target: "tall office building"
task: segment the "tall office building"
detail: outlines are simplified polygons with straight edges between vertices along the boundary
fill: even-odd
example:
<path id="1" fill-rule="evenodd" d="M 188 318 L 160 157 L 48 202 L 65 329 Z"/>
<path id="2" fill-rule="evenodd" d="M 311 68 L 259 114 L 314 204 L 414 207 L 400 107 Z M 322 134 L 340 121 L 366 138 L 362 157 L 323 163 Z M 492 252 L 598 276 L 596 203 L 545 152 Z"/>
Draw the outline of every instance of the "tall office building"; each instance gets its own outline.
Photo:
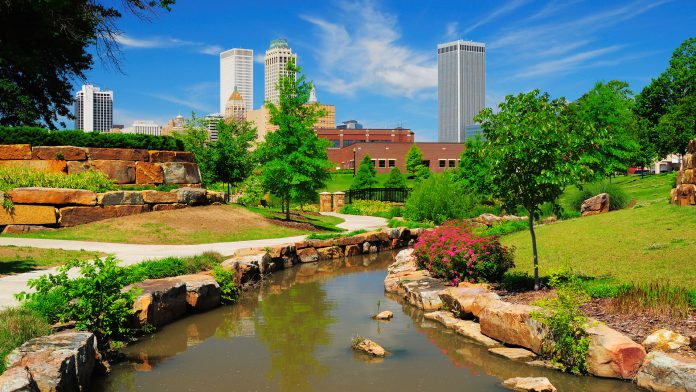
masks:
<path id="1" fill-rule="evenodd" d="M 465 143 L 467 127 L 475 124 L 473 118 L 485 107 L 485 44 L 468 41 L 460 40 L 438 45 L 438 142 Z"/>
<path id="2" fill-rule="evenodd" d="M 289 47 L 286 39 L 276 39 L 270 42 L 270 46 L 266 51 L 265 57 L 264 82 L 264 100 L 278 105 L 278 97 L 277 84 L 281 76 L 288 75 L 288 71 L 286 69 L 286 65 L 291 59 L 296 62 L 298 58 Z"/>
<path id="3" fill-rule="evenodd" d="M 162 126 L 158 125 L 153 121 L 137 120 L 132 123 L 131 127 L 126 128 L 122 131 L 125 133 L 142 134 L 156 136 L 162 136 Z"/>
<path id="4" fill-rule="evenodd" d="M 247 111 L 251 111 L 253 107 L 253 50 L 247 49 L 234 48 L 220 53 L 220 113 L 224 113 L 226 104 L 230 96 L 236 87 L 243 98 Z"/>
<path id="5" fill-rule="evenodd" d="M 218 129 L 217 129 L 219 121 L 224 119 L 222 115 L 218 113 L 214 113 L 203 117 L 203 122 L 205 127 L 208 132 L 208 139 L 212 142 L 218 141 Z"/>
<path id="6" fill-rule="evenodd" d="M 74 106 L 75 128 L 87 132 L 97 131 L 98 132 L 109 132 L 113 124 L 113 91 L 101 91 L 100 88 L 89 84 L 82 86 L 81 90 L 77 92 Z"/>

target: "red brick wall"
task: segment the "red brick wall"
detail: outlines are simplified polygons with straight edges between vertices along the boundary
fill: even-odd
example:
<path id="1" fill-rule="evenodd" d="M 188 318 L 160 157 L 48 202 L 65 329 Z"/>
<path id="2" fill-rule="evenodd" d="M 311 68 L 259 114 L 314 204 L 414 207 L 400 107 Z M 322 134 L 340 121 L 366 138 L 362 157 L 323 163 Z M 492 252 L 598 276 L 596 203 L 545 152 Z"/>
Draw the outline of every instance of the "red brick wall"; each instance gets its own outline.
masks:
<path id="1" fill-rule="evenodd" d="M 413 143 L 357 143 L 344 148 L 327 150 L 329 160 L 335 163 L 337 168 L 346 169 L 352 169 L 353 149 L 355 149 L 356 161 L 359 163 L 363 158 L 365 154 L 369 154 L 371 158 L 376 161 L 376 167 L 378 172 L 387 173 L 391 170 L 390 161 L 404 173 L 406 169 L 405 164 L 406 155 Z M 459 160 L 465 145 L 458 143 L 438 143 L 416 142 L 415 144 L 421 149 L 424 161 L 429 161 L 429 167 L 431 171 L 440 172 L 450 167 L 458 165 Z M 444 160 L 445 167 L 440 167 L 440 160 Z"/>
<path id="2" fill-rule="evenodd" d="M 409 129 L 400 128 L 390 129 L 333 129 L 317 129 L 317 136 L 332 141 L 332 148 L 343 148 L 357 142 L 385 142 L 390 143 L 407 142 L 409 143 L 414 141 L 414 133 Z"/>

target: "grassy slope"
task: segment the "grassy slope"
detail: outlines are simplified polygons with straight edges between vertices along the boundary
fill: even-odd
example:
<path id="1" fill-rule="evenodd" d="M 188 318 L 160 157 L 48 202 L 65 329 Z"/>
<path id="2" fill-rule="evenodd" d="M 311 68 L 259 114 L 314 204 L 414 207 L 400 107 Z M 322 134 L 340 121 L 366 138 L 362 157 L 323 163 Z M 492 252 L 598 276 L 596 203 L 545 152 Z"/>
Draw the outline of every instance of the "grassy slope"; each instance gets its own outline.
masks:
<path id="1" fill-rule="evenodd" d="M 658 279 L 667 279 L 673 284 L 689 288 L 696 288 L 696 267 L 693 263 L 696 252 L 696 208 L 686 207 L 676 207 L 668 204 L 669 190 L 671 186 L 671 176 L 659 175 L 642 179 L 638 176 L 620 177 L 614 180 L 636 201 L 636 207 L 594 216 L 574 219 L 536 228 L 540 262 L 540 273 L 543 277 L 550 272 L 568 266 L 581 273 L 596 277 L 609 276 L 620 282 L 646 282 Z M 502 237 L 503 244 L 516 246 L 516 270 L 532 274 L 531 240 L 528 230 Z"/>
<path id="2" fill-rule="evenodd" d="M 45 268 L 61 264 L 71 260 L 77 259 L 81 260 L 90 259 L 102 254 L 98 252 L 78 251 L 55 249 L 44 249 L 28 247 L 6 246 L 0 246 L 0 276 L 28 272 L 36 269 Z"/>

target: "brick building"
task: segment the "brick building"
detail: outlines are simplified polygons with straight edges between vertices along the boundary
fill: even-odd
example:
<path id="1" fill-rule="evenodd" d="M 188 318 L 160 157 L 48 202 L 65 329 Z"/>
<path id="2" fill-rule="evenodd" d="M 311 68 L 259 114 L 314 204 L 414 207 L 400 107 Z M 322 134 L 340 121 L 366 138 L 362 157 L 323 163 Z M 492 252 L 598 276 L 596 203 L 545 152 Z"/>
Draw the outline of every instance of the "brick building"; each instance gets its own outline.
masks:
<path id="1" fill-rule="evenodd" d="M 329 148 L 337 149 L 347 147 L 356 143 L 397 143 L 399 142 L 410 143 L 414 142 L 414 133 L 409 129 L 404 128 L 384 129 L 350 129 L 328 128 L 316 128 L 317 135 L 321 138 L 327 139 L 332 142 Z"/>
<path id="2" fill-rule="evenodd" d="M 399 167 L 402 172 L 406 171 L 405 159 L 408 151 L 414 142 L 357 142 L 341 148 L 329 148 L 327 152 L 329 160 L 335 163 L 337 168 L 344 169 L 353 169 L 354 161 L 361 162 L 365 154 L 369 154 L 378 172 L 387 174 L 394 166 Z M 438 172 L 457 166 L 465 146 L 461 143 L 450 143 L 416 142 L 423 155 L 423 162 L 431 171 Z M 413 134 L 411 131 L 411 139 Z"/>

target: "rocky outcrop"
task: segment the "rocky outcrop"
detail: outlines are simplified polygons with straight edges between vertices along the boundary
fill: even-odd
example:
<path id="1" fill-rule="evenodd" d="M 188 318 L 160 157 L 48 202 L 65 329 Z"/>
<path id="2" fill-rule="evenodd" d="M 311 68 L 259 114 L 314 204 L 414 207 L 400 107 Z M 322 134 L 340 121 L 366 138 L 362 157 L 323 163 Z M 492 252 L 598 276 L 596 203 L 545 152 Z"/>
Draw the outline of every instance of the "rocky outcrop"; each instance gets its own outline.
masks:
<path id="1" fill-rule="evenodd" d="M 642 343 L 643 346 L 649 349 L 664 351 L 675 350 L 681 347 L 689 345 L 690 341 L 688 337 L 684 336 L 672 331 L 664 329 L 660 329 L 647 336 L 646 338 Z"/>
<path id="2" fill-rule="evenodd" d="M 113 191 L 111 192 L 102 193 L 98 195 L 98 203 L 105 206 L 124 205 L 140 205 L 144 204 L 143 196 L 142 192 L 136 191 Z"/>
<path id="3" fill-rule="evenodd" d="M 625 379 L 630 379 L 634 378 L 646 355 L 644 347 L 617 331 L 596 320 L 590 320 L 585 328 L 590 338 L 589 352 L 587 360 L 589 372 L 595 376 Z"/>
<path id="4" fill-rule="evenodd" d="M 57 221 L 57 215 L 56 210 L 53 206 L 33 205 L 21 205 L 17 204 L 9 211 L 4 208 L 0 208 L 0 226 L 9 225 L 54 225 Z"/>
<path id="5" fill-rule="evenodd" d="M 186 288 L 186 300 L 188 311 L 200 311 L 210 309 L 221 305 L 221 294 L 219 285 L 213 276 L 203 273 L 198 274 L 184 275 L 171 278 L 167 278 L 172 282 L 183 282 Z"/>
<path id="6" fill-rule="evenodd" d="M 39 392 L 38 387 L 31 374 L 26 367 L 21 366 L 17 366 L 6 371 L 0 375 L 0 392 Z"/>
<path id="7" fill-rule="evenodd" d="M 29 160 L 32 158 L 32 154 L 31 145 L 27 144 L 12 144 L 8 145 L 0 145 L 0 160 Z"/>
<path id="8" fill-rule="evenodd" d="M 653 391 L 670 392 L 677 392 L 696 391 L 696 359 L 684 357 L 676 354 L 654 351 L 648 354 L 643 365 L 637 375 L 636 380 L 637 385 L 642 388 Z"/>
<path id="9" fill-rule="evenodd" d="M 354 350 L 373 356 L 378 357 L 383 357 L 387 354 L 383 347 L 371 340 L 358 337 L 354 339 L 352 346 Z"/>
<path id="10" fill-rule="evenodd" d="M 540 354 L 545 336 L 545 332 L 541 324 L 536 321 L 531 317 L 531 313 L 540 310 L 540 308 L 528 305 L 514 304 L 500 301 L 493 306 L 483 308 L 479 316 L 479 322 L 481 326 L 481 332 L 485 335 L 508 344 L 526 348 Z"/>
<path id="11" fill-rule="evenodd" d="M 511 378 L 504 381 L 503 385 L 514 390 L 518 391 L 541 392 L 554 392 L 558 390 L 550 383 L 547 377 L 528 377 L 524 378 L 520 377 L 515 378 Z"/>
<path id="12" fill-rule="evenodd" d="M 608 193 L 602 193 L 587 199 L 582 203 L 581 207 L 581 211 L 582 216 L 587 216 L 599 214 L 609 212 L 610 206 L 610 201 Z"/>
<path id="13" fill-rule="evenodd" d="M 143 213 L 149 211 L 149 205 L 113 205 L 115 206 L 71 207 L 64 207 L 59 210 L 60 214 L 60 219 L 58 223 L 62 227 L 69 227 L 101 220 L 106 219 Z"/>
<path id="14" fill-rule="evenodd" d="M 142 327 L 148 325 L 155 327 L 159 327 L 167 324 L 181 317 L 186 313 L 187 307 L 187 287 L 184 281 L 177 279 L 166 278 L 164 279 L 149 279 L 124 288 L 124 292 L 134 288 L 141 290 L 134 301 L 133 310 L 133 324 L 137 327 Z"/>
<path id="15" fill-rule="evenodd" d="M 11 374 L 17 376 L 16 383 L 31 386 L 33 381 L 39 391 L 83 391 L 88 388 L 91 376 L 99 355 L 95 336 L 91 332 L 67 330 L 58 333 L 29 340 L 9 354 L 6 359 L 9 368 L 25 369 L 29 376 L 21 370 L 13 370 Z M 0 384 L 3 390 L 7 384 Z M 14 381 L 8 385 L 15 385 Z"/>
<path id="16" fill-rule="evenodd" d="M 54 205 L 85 205 L 92 206 L 97 204 L 97 193 L 88 190 L 59 188 L 33 187 L 27 187 L 23 188 L 15 188 L 7 192 L 7 196 L 16 204 L 31 204 Z"/>
<path id="17" fill-rule="evenodd" d="M 181 162 L 166 162 L 161 164 L 163 171 L 163 175 L 164 183 L 169 184 L 193 184 L 202 182 L 199 169 L 197 165 L 193 163 Z"/>
<path id="18" fill-rule="evenodd" d="M 135 180 L 136 184 L 160 184 L 164 182 L 164 175 L 163 170 L 161 166 L 150 162 L 146 162 L 138 161 L 135 166 Z"/>
<path id="19" fill-rule="evenodd" d="M 86 148 L 70 146 L 40 146 L 32 148 L 32 159 L 45 160 L 81 161 L 87 159 L 87 150 Z"/>

